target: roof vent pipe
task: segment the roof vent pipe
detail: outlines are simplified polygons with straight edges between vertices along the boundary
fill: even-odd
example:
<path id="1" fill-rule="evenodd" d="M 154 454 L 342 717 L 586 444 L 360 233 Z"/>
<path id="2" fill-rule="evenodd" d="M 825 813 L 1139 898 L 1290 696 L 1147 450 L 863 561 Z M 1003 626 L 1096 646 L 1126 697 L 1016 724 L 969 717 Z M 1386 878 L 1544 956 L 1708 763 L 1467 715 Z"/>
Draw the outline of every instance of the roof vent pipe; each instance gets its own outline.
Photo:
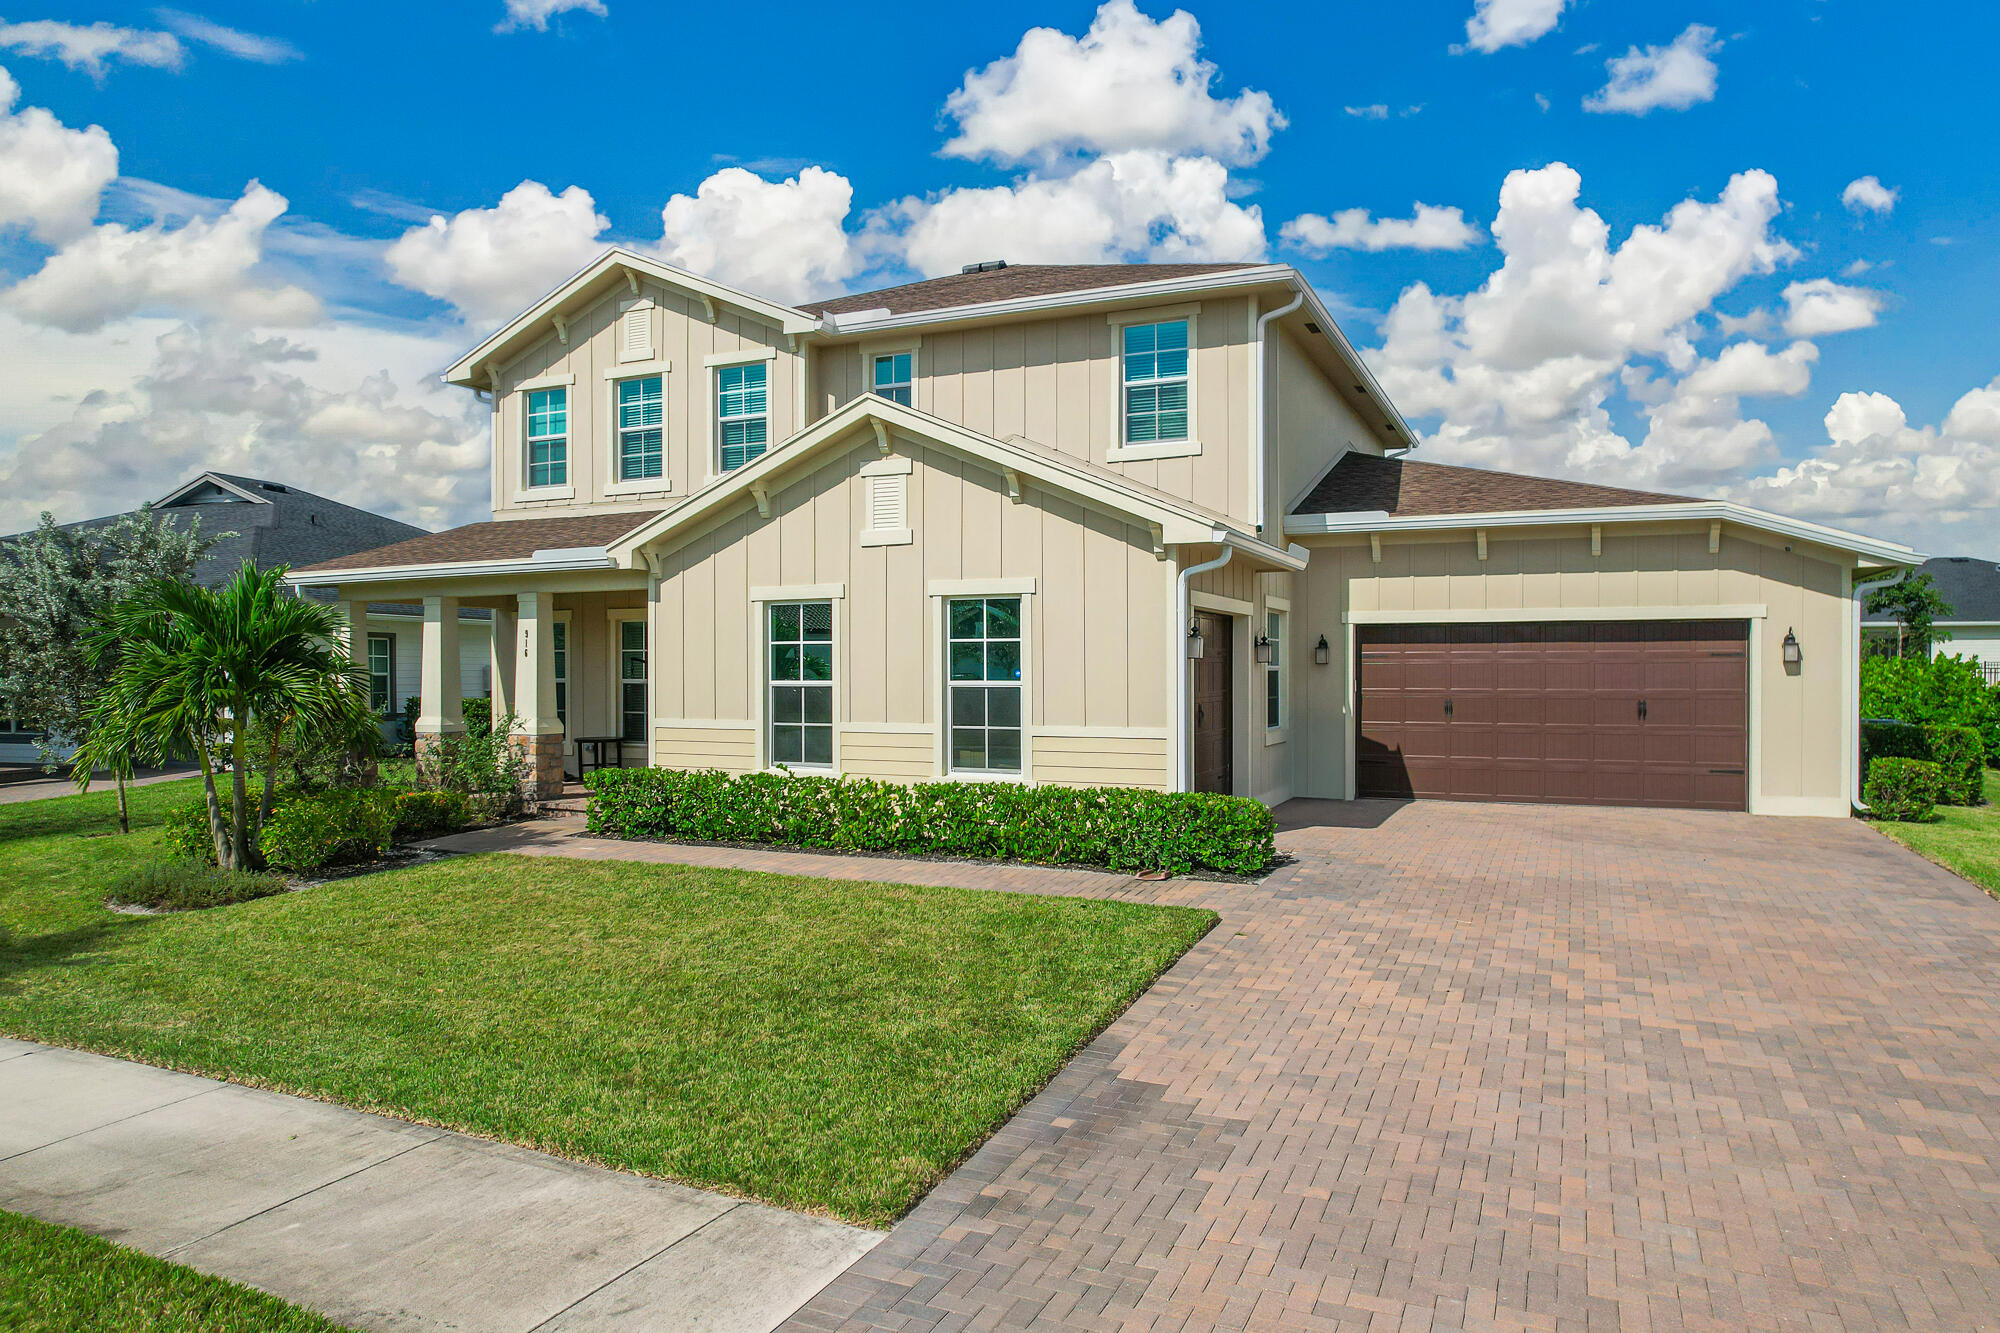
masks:
<path id="1" fill-rule="evenodd" d="M 963 265 L 961 269 L 961 274 L 974 274 L 1000 270 L 1008 267 L 1008 262 L 1004 260 L 989 260 Z"/>
<path id="2" fill-rule="evenodd" d="M 1304 292 L 1301 288 L 1288 304 L 1265 313 L 1258 318 L 1253 352 L 1254 360 L 1252 380 L 1255 399 L 1254 482 L 1255 491 L 1254 508 L 1256 531 L 1260 536 L 1265 531 L 1267 512 L 1267 403 L 1269 387 L 1266 377 L 1265 335 L 1267 326 L 1273 321 L 1297 310 L 1303 304 Z"/>

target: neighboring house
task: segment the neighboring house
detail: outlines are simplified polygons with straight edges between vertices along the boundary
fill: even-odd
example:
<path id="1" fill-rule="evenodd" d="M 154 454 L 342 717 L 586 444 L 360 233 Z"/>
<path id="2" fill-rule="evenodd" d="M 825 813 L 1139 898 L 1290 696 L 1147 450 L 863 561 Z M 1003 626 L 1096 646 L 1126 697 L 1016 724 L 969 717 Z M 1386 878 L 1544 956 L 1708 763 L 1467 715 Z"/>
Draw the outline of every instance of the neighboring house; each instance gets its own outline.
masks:
<path id="1" fill-rule="evenodd" d="M 555 784 L 566 742 L 621 736 L 630 762 L 744 772 L 775 767 L 893 779 L 999 780 L 1230 791 L 1264 800 L 1387 794 L 1709 807 L 1845 815 L 1855 775 L 1856 583 L 1919 560 L 1910 549 L 1731 504 L 1403 460 L 1416 439 L 1301 275 L 1284 264 L 1000 266 L 794 308 L 631 253 L 611 250 L 478 345 L 444 375 L 492 404 L 494 520 L 320 563 L 294 576 L 349 601 L 406 600 L 425 606 L 421 734 L 458 729 L 458 611 L 476 605 L 496 616 L 495 702 L 512 701 L 541 784 Z"/>
<path id="2" fill-rule="evenodd" d="M 223 582 L 246 560 L 261 568 L 305 565 L 424 535 L 426 530 L 277 482 L 207 471 L 156 501 L 151 512 L 165 521 L 198 518 L 202 532 L 235 534 L 219 541 L 195 571 L 196 582 L 213 587 Z M 416 691 L 422 606 L 402 604 L 370 604 L 365 615 L 371 662 L 388 668 L 376 683 L 377 705 L 385 711 L 385 733 L 392 732 L 405 699 Z M 483 693 L 491 673 L 488 641 L 489 612 L 466 609 L 461 677 L 469 693 Z M 28 722 L 0 717 L 0 762 L 37 762 L 40 758 L 39 731 Z M 116 515 L 63 525 L 74 530 L 101 527 L 121 517 Z"/>
<path id="3" fill-rule="evenodd" d="M 1931 577 L 1935 592 L 1953 609 L 1933 622 L 1936 628 L 1950 636 L 1933 642 L 1930 653 L 1955 654 L 1979 659 L 1991 679 L 2000 682 L 2000 562 L 1966 556 L 1930 558 L 1917 572 Z M 1894 643 L 1898 622 L 1885 613 L 1864 616 L 1864 631 L 1873 639 Z"/>

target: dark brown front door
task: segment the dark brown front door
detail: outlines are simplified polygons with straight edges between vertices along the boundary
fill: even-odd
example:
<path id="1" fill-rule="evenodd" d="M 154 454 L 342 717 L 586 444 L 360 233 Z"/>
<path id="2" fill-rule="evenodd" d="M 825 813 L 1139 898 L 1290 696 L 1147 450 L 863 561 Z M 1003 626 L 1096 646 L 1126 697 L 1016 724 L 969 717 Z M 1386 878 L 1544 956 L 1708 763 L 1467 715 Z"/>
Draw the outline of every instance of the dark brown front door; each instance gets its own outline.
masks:
<path id="1" fill-rule="evenodd" d="M 1356 787 L 1360 795 L 1743 810 L 1747 804 L 1748 622 L 1665 621 L 1384 626 L 1358 628 Z"/>
<path id="2" fill-rule="evenodd" d="M 1197 613 L 1205 654 L 1191 663 L 1193 674 L 1193 786 L 1196 791 L 1233 794 L 1233 703 L 1232 622 L 1228 617 Z"/>

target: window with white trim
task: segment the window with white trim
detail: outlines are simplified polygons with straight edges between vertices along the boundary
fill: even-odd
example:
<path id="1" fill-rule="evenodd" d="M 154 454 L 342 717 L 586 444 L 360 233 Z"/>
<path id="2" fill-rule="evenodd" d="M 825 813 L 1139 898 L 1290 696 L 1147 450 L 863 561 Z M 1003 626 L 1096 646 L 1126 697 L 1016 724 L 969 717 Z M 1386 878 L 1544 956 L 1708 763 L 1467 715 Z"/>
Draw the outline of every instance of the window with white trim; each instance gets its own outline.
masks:
<path id="1" fill-rule="evenodd" d="M 769 709 L 769 756 L 772 764 L 831 767 L 833 760 L 833 689 L 834 673 L 833 614 L 831 601 L 769 603 L 767 607 L 767 633 Z"/>
<path id="2" fill-rule="evenodd" d="M 912 405 L 913 371 L 913 355 L 907 352 L 878 354 L 872 358 L 872 380 L 871 389 L 873 393 L 904 405 Z"/>
<path id="3" fill-rule="evenodd" d="M 1282 670 L 1284 658 L 1285 613 L 1267 609 L 1266 635 L 1269 642 L 1269 661 L 1264 665 L 1266 722 L 1267 729 L 1279 729 L 1284 723 L 1284 706 Z"/>
<path id="4" fill-rule="evenodd" d="M 562 387 L 528 391 L 526 403 L 527 483 L 529 487 L 560 486 L 567 484 L 567 389 Z"/>
<path id="5" fill-rule="evenodd" d="M 1126 325 L 1122 332 L 1123 436 L 1127 445 L 1187 440 L 1189 436 L 1189 322 L 1186 318 L 1156 323 Z"/>
<path id="6" fill-rule="evenodd" d="M 1022 666 L 1021 597 L 950 598 L 947 607 L 947 647 L 950 733 L 948 752 L 951 772 L 968 774 L 1019 774 L 1022 767 Z"/>
<path id="7" fill-rule="evenodd" d="M 366 641 L 371 707 L 376 713 L 386 715 L 394 711 L 395 649 L 395 637 L 390 634 L 369 634 Z"/>
<path id="8" fill-rule="evenodd" d="M 556 719 L 566 727 L 568 692 L 568 621 L 556 619 L 551 626 Z"/>
<path id="9" fill-rule="evenodd" d="M 622 482 L 658 479 L 664 476 L 664 377 L 653 375 L 616 380 L 617 479 Z"/>
<path id="10" fill-rule="evenodd" d="M 619 650 L 620 736 L 625 743 L 640 743 L 646 739 L 647 705 L 647 663 L 646 622 L 641 618 L 618 620 Z"/>
<path id="11" fill-rule="evenodd" d="M 720 471 L 732 471 L 764 453 L 768 445 L 768 362 L 758 361 L 750 363 L 715 367 L 715 387 Z"/>

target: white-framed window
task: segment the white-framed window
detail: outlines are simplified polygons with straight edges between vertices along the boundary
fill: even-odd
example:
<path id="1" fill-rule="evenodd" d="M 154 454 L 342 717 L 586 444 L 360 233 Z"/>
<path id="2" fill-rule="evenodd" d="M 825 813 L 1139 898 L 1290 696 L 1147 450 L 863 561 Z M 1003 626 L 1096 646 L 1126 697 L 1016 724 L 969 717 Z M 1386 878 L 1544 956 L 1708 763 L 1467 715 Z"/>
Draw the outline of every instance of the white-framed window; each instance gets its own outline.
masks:
<path id="1" fill-rule="evenodd" d="M 1191 323 L 1187 317 L 1153 323 L 1123 325 L 1121 333 L 1122 397 L 1122 441 L 1129 446 L 1185 441 L 1190 438 L 1189 364 Z"/>
<path id="2" fill-rule="evenodd" d="M 569 642 L 569 622 L 567 618 L 557 618 L 551 624 L 554 687 L 556 716 L 567 732 Z"/>
<path id="3" fill-rule="evenodd" d="M 947 757 L 951 773 L 1018 775 L 1022 769 L 1023 738 L 1022 695 L 1022 598 L 1018 596 L 949 598 L 946 607 L 949 731 Z"/>
<path id="4" fill-rule="evenodd" d="M 616 452 L 616 479 L 621 482 L 661 479 L 664 475 L 664 375 L 648 375 L 614 380 Z"/>
<path id="5" fill-rule="evenodd" d="M 395 676 L 395 636 L 391 634 L 371 634 L 366 639 L 371 708 L 378 714 L 387 715 L 394 711 Z"/>
<path id="6" fill-rule="evenodd" d="M 766 609 L 769 707 L 767 725 L 770 763 L 797 767 L 831 767 L 833 760 L 834 673 L 833 609 L 831 601 L 768 602 Z"/>
<path id="7" fill-rule="evenodd" d="M 912 352 L 882 352 L 871 357 L 871 393 L 905 405 L 911 405 L 913 401 L 913 372 L 914 360 Z"/>
<path id="8" fill-rule="evenodd" d="M 642 615 L 613 620 L 617 652 L 616 666 L 618 693 L 618 734 L 627 744 L 642 743 L 647 739 L 648 705 L 648 664 L 646 623 Z"/>
<path id="9" fill-rule="evenodd" d="M 768 361 L 759 361 L 715 367 L 716 438 L 718 443 L 718 465 L 721 472 L 732 471 L 763 454 L 768 446 Z"/>
<path id="10" fill-rule="evenodd" d="M 1267 729 L 1278 729 L 1285 725 L 1285 697 L 1283 673 L 1285 647 L 1286 613 L 1267 609 L 1265 634 L 1269 642 L 1269 661 L 1264 664 L 1264 679 L 1265 722 Z"/>
<path id="11" fill-rule="evenodd" d="M 529 488 L 567 485 L 567 389 L 562 386 L 528 391 L 526 399 L 526 429 L 527 483 Z"/>

